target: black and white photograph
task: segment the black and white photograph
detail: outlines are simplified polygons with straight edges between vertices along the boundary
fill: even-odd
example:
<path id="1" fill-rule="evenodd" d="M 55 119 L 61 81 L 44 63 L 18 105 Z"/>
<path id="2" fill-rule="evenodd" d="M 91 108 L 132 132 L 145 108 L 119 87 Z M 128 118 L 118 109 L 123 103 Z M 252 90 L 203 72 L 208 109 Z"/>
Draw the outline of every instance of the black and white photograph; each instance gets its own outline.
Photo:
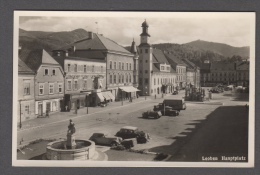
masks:
<path id="1" fill-rule="evenodd" d="M 255 105 L 255 13 L 251 12 L 122 12 L 104 11 L 14 11 L 13 62 L 13 119 L 12 160 L 13 166 L 70 167 L 254 167 Z"/>

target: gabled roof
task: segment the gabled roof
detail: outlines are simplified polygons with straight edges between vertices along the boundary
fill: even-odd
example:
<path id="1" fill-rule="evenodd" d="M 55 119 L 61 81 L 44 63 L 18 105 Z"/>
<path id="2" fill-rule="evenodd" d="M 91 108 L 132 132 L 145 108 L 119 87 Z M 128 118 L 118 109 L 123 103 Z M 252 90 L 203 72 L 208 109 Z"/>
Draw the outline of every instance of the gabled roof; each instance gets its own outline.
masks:
<path id="1" fill-rule="evenodd" d="M 102 50 L 113 51 L 123 53 L 131 54 L 129 51 L 115 42 L 101 35 L 93 33 L 93 38 L 86 38 L 76 42 L 70 44 L 57 50 L 67 50 L 73 47 L 74 45 L 76 48 L 76 50 Z"/>
<path id="2" fill-rule="evenodd" d="M 168 64 L 169 65 L 170 64 L 164 54 L 162 50 L 157 49 L 153 49 L 153 62 L 164 64 Z"/>
<path id="3" fill-rule="evenodd" d="M 59 65 L 59 63 L 52 58 L 45 50 L 41 49 L 37 49 L 35 50 L 27 50 L 21 51 L 20 57 L 25 63 L 29 68 L 35 72 L 37 71 L 41 64 L 46 64 Z"/>
<path id="4" fill-rule="evenodd" d="M 176 64 L 182 66 L 186 66 L 181 59 L 178 58 L 174 55 L 169 53 L 165 53 L 165 54 L 168 59 L 168 60 L 172 61 Z"/>
<path id="5" fill-rule="evenodd" d="M 34 74 L 34 72 L 20 59 L 18 59 L 18 74 Z"/>
<path id="6" fill-rule="evenodd" d="M 191 69 L 195 69 L 200 67 L 197 66 L 192 62 L 187 59 L 182 59 L 182 61 Z"/>

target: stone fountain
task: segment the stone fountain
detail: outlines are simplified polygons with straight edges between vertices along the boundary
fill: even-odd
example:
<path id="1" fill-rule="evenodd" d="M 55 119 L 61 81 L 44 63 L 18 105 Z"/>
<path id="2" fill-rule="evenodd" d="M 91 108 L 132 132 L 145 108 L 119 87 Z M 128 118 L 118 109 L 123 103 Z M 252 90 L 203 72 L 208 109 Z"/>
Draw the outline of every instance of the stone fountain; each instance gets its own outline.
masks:
<path id="1" fill-rule="evenodd" d="M 90 160 L 97 154 L 95 148 L 95 143 L 89 140 L 79 139 L 75 139 L 75 134 L 76 130 L 75 128 L 75 124 L 70 120 L 67 133 L 67 140 L 61 140 L 52 142 L 47 145 L 46 150 L 46 159 L 51 160 Z"/>

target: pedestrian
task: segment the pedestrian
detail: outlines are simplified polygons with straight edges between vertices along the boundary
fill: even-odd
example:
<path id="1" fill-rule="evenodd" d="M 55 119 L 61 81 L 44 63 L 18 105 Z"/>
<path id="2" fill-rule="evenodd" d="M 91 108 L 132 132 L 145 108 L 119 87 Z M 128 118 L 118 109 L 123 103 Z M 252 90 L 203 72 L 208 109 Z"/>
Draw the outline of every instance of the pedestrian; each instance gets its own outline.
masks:
<path id="1" fill-rule="evenodd" d="M 156 98 L 156 93 L 155 95 L 155 100 Z"/>
<path id="2" fill-rule="evenodd" d="M 65 110 L 67 113 L 68 109 L 68 105 L 65 106 Z"/>
<path id="3" fill-rule="evenodd" d="M 46 117 L 50 118 L 49 117 L 49 110 L 46 110 Z"/>

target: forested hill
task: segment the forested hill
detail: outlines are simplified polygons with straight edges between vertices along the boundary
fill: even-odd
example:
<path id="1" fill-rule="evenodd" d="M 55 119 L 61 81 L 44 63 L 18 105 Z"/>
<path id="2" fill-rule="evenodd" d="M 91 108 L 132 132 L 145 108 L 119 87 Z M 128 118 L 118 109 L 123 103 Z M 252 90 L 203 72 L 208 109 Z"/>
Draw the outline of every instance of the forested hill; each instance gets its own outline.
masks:
<path id="1" fill-rule="evenodd" d="M 19 45 L 27 49 L 44 49 L 47 51 L 51 51 L 51 50 L 59 48 L 71 43 L 82 39 L 88 37 L 88 33 L 86 30 L 82 29 L 78 29 L 71 31 L 53 32 L 33 31 L 28 31 L 21 29 L 19 31 Z"/>
<path id="2" fill-rule="evenodd" d="M 248 58 L 249 57 L 250 49 L 248 46 L 242 47 L 235 47 L 225 44 L 221 43 L 211 42 L 201 40 L 198 40 L 194 41 L 184 44 L 186 46 L 190 46 L 194 48 L 206 50 L 209 50 L 222 55 L 226 57 L 231 57 L 235 55 L 238 55 L 244 58 Z"/>

